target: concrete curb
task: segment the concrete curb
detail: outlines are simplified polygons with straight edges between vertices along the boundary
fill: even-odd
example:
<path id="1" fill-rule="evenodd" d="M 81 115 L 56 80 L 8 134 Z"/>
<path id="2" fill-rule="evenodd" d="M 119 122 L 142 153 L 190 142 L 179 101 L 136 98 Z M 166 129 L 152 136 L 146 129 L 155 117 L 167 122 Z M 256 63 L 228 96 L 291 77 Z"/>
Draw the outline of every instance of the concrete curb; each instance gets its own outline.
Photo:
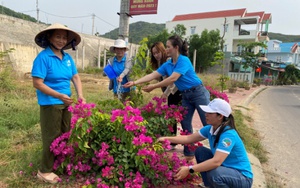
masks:
<path id="1" fill-rule="evenodd" d="M 253 175 L 254 175 L 252 188 L 266 188 L 267 186 L 266 180 L 265 176 L 263 172 L 262 166 L 259 160 L 253 154 L 249 153 L 248 152 L 248 156 L 252 166 Z M 250 103 L 258 94 L 268 88 L 265 86 L 263 86 L 252 92 L 245 100 L 241 101 L 241 105 L 245 107 L 247 107 Z"/>
<path id="2" fill-rule="evenodd" d="M 261 87 L 252 92 L 245 100 L 241 102 L 242 104 L 240 105 L 245 106 L 247 107 L 250 103 L 258 94 L 268 88 L 266 87 L 268 86 L 264 86 L 262 87 Z"/>

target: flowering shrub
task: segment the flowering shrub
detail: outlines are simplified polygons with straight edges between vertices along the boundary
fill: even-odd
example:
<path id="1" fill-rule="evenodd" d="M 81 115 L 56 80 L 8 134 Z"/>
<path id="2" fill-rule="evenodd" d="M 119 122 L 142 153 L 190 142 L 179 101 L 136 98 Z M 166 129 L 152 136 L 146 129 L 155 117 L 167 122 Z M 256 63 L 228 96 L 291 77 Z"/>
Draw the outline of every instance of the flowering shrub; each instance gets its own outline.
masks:
<path id="1" fill-rule="evenodd" d="M 158 98 L 154 98 L 154 103 L 151 102 L 140 109 L 127 105 L 122 109 L 113 110 L 110 114 L 102 112 L 93 104 L 83 104 L 80 100 L 76 105 L 69 108 L 73 115 L 71 121 L 71 131 L 66 133 L 54 140 L 50 148 L 56 157 L 55 163 L 53 168 L 57 171 L 68 175 L 77 179 L 84 179 L 86 187 L 110 187 L 114 186 L 121 187 L 155 187 L 170 184 L 181 184 L 185 182 L 173 180 L 173 175 L 180 166 L 189 164 L 184 160 L 180 160 L 175 152 L 170 158 L 163 149 L 170 147 L 170 142 L 159 143 L 155 142 L 157 136 L 171 134 L 170 128 L 172 124 L 181 121 L 185 113 L 185 109 L 178 107 L 169 107 L 163 104 L 163 100 Z"/>
<path id="2" fill-rule="evenodd" d="M 206 88 L 210 93 L 210 100 L 212 100 L 216 98 L 220 98 L 228 102 L 229 104 L 229 100 L 227 94 L 224 92 L 220 92 L 216 90 L 213 90 L 210 86 L 206 86 Z"/>

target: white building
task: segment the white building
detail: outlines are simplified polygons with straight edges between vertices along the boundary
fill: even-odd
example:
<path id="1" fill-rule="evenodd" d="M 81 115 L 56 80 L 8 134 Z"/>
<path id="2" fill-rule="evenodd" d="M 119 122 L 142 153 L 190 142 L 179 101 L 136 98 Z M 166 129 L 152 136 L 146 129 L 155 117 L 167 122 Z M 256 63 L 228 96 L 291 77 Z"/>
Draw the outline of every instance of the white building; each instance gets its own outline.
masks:
<path id="1" fill-rule="evenodd" d="M 209 31 L 219 29 L 221 37 L 225 33 L 224 38 L 225 42 L 223 51 L 238 55 L 242 50 L 240 46 L 237 45 L 243 42 L 264 42 L 265 44 L 269 41 L 268 32 L 268 26 L 272 21 L 272 17 L 270 13 L 265 13 L 264 11 L 258 12 L 247 12 L 246 8 L 241 8 L 243 9 L 226 10 L 211 12 L 196 13 L 180 15 L 176 15 L 173 20 L 166 22 L 166 29 L 170 32 L 179 24 L 183 25 L 186 29 L 186 38 L 194 34 L 198 34 L 200 37 L 202 32 L 206 29 Z M 247 76 L 247 80 L 252 80 L 252 68 L 243 71 L 241 67 L 237 72 L 236 67 L 232 62 L 228 69 L 229 74 L 234 80 L 236 77 L 240 78 L 240 72 L 246 72 L 250 71 L 249 75 Z M 264 53 L 265 51 L 259 47 L 254 49 L 254 53 L 258 53 L 261 49 Z M 230 75 L 230 72 L 234 72 L 235 76 Z"/>
<path id="2" fill-rule="evenodd" d="M 224 41 L 225 39 L 224 51 L 234 52 L 238 52 L 242 49 L 238 49 L 237 44 L 241 41 L 248 42 L 262 42 L 270 40 L 267 35 L 268 30 L 268 26 L 272 21 L 272 17 L 270 13 L 265 13 L 264 11 L 258 12 L 254 12 L 248 13 L 245 7 L 244 9 L 227 10 L 211 12 L 197 13 L 181 15 L 176 15 L 173 20 L 166 23 L 166 28 L 169 32 L 172 31 L 177 24 L 182 24 L 187 28 L 186 37 L 195 34 L 201 35 L 202 31 L 206 29 L 209 31 L 219 29 L 221 36 L 225 31 Z"/>

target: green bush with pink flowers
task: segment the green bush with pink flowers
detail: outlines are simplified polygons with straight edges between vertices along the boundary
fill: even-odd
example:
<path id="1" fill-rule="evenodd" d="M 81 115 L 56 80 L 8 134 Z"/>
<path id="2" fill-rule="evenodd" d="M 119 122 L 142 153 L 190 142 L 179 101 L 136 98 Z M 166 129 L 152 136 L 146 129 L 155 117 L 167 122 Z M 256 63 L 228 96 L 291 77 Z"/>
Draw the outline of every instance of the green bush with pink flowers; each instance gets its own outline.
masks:
<path id="1" fill-rule="evenodd" d="M 72 179 L 80 180 L 85 187 L 109 187 L 113 186 L 122 187 L 155 187 L 164 185 L 185 183 L 193 177 L 189 177 L 183 181 L 174 181 L 173 176 L 181 165 L 188 165 L 186 160 L 182 160 L 174 152 L 172 156 L 167 155 L 164 149 L 169 149 L 170 144 L 167 140 L 165 143 L 157 143 L 156 140 L 159 136 L 164 136 L 171 135 L 173 131 L 172 125 L 182 120 L 186 112 L 183 107 L 174 105 L 168 106 L 165 99 L 154 97 L 152 101 L 140 108 L 135 108 L 127 104 L 121 108 L 113 110 L 109 113 L 103 111 L 97 108 L 95 104 L 85 104 L 80 101 L 75 105 L 68 108 L 72 112 L 71 127 L 71 131 L 55 139 L 51 146 L 50 150 L 55 154 L 56 158 L 53 169 L 60 174 L 66 174 L 65 181 Z M 211 94 L 211 100 L 217 97 L 222 98 L 228 101 L 227 95 L 213 90 L 209 86 L 207 88 Z M 194 144 L 193 149 L 197 148 Z"/>
<path id="2" fill-rule="evenodd" d="M 115 109 L 109 114 L 97 109 L 95 104 L 84 104 L 80 102 L 68 109 L 73 113 L 71 124 L 71 132 L 66 133 L 54 140 L 51 146 L 51 151 L 55 154 L 56 158 L 54 168 L 59 174 L 67 174 L 68 176 L 60 181 L 67 181 L 73 178 L 79 180 L 87 187 L 109 187 L 113 186 L 122 187 L 157 187 L 158 185 L 181 184 L 189 180 L 181 181 L 175 181 L 172 176 L 181 165 L 188 165 L 186 161 L 180 159 L 175 152 L 172 156 L 167 155 L 164 148 L 170 147 L 170 143 L 156 143 L 156 137 L 163 135 L 170 135 L 172 131 L 170 128 L 172 124 L 181 121 L 185 112 L 185 108 L 173 106 L 169 107 L 165 104 L 165 100 L 156 97 L 145 106 L 139 109 L 126 104 L 123 109 Z"/>

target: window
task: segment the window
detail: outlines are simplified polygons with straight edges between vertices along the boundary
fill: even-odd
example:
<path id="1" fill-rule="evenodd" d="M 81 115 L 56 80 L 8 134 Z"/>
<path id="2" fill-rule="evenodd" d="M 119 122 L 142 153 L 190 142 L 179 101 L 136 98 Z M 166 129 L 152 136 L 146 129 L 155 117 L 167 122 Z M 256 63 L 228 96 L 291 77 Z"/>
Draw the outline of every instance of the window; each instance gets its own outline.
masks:
<path id="1" fill-rule="evenodd" d="M 192 26 L 190 27 L 191 31 L 191 35 L 195 34 L 196 28 L 196 26 Z"/>
<path id="2" fill-rule="evenodd" d="M 223 50 L 225 52 L 227 52 L 227 45 L 224 45 Z"/>

